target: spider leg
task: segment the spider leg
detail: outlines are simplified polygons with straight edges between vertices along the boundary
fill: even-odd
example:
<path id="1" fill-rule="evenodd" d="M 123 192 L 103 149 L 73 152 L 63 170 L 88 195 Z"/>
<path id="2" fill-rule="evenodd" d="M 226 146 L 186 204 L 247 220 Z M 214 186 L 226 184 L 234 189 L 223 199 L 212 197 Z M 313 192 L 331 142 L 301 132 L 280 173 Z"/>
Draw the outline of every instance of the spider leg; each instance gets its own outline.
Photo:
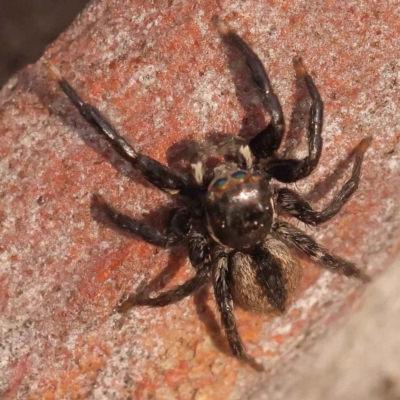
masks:
<path id="1" fill-rule="evenodd" d="M 211 270 L 211 260 L 209 243 L 207 239 L 201 234 L 197 232 L 192 232 L 189 243 L 189 258 L 192 265 L 197 272 L 206 271 L 208 274 Z"/>
<path id="2" fill-rule="evenodd" d="M 135 293 L 121 299 L 116 308 L 116 312 L 124 312 L 135 306 L 163 307 L 178 302 L 192 294 L 208 282 L 210 278 L 211 268 L 210 254 L 207 240 L 201 234 L 194 234 L 190 240 L 189 249 L 189 256 L 192 264 L 196 270 L 196 275 L 184 283 L 173 288 L 153 298 L 145 297 Z"/>
<path id="3" fill-rule="evenodd" d="M 312 78 L 308 73 L 300 57 L 295 57 L 293 61 L 295 69 L 299 74 L 304 79 L 312 100 L 310 109 L 307 133 L 308 141 L 308 156 L 301 160 L 293 159 L 283 159 L 270 161 L 265 167 L 265 172 L 282 182 L 287 183 L 294 182 L 310 175 L 317 165 L 321 156 L 322 148 L 322 136 L 321 136 L 323 120 L 323 102 Z"/>
<path id="4" fill-rule="evenodd" d="M 159 232 L 159 231 L 147 224 L 120 213 L 104 202 L 100 196 L 94 196 L 93 201 L 96 207 L 106 216 L 108 221 L 109 221 L 119 228 L 130 234 L 138 236 L 146 242 L 159 247 L 167 247 L 175 245 L 185 238 L 189 232 L 191 227 L 190 221 L 191 216 L 187 208 L 183 207 L 173 209 L 170 213 L 166 229 L 164 233 Z"/>
<path id="5" fill-rule="evenodd" d="M 229 254 L 220 248 L 214 252 L 213 256 L 214 272 L 213 280 L 214 292 L 218 308 L 221 315 L 221 322 L 223 326 L 231 349 L 234 356 L 250 365 L 258 371 L 263 370 L 263 367 L 257 363 L 254 359 L 247 354 L 239 334 L 233 310 L 233 301 L 228 282 L 229 278 Z"/>
<path id="6" fill-rule="evenodd" d="M 175 192 L 179 191 L 187 186 L 187 179 L 186 177 L 151 158 L 135 151 L 124 138 L 119 135 L 115 129 L 95 107 L 85 102 L 74 89 L 61 75 L 55 66 L 50 65 L 49 69 L 51 73 L 57 80 L 60 87 L 87 122 L 93 126 L 110 144 L 118 153 L 122 157 L 144 176 L 144 178 L 152 184 L 160 189 L 171 192 Z"/>
<path id="7" fill-rule="evenodd" d="M 277 202 L 283 209 L 303 222 L 312 225 L 318 225 L 327 221 L 337 214 L 355 192 L 357 190 L 360 178 L 361 166 L 364 154 L 370 144 L 371 138 L 364 138 L 353 151 L 355 155 L 355 161 L 353 167 L 352 174 L 350 178 L 326 208 L 321 211 L 315 211 L 308 202 L 295 192 L 287 188 L 283 188 L 279 189 L 277 197 Z"/>
<path id="8" fill-rule="evenodd" d="M 184 283 L 173 288 L 172 289 L 162 293 L 156 297 L 152 298 L 148 297 L 141 297 L 135 293 L 121 299 L 116 308 L 116 312 L 124 312 L 135 306 L 163 307 L 178 302 L 191 295 L 201 287 L 206 284 L 209 279 L 208 275 L 203 273 L 199 273 Z"/>
<path id="9" fill-rule="evenodd" d="M 329 253 L 312 238 L 289 223 L 281 221 L 278 221 L 273 224 L 272 229 L 278 239 L 281 239 L 294 245 L 312 259 L 317 262 L 322 266 L 330 270 L 341 273 L 349 277 L 355 277 L 365 282 L 369 281 L 370 277 L 362 271 L 356 267 L 356 265 L 335 255 Z"/>
<path id="10" fill-rule="evenodd" d="M 265 69 L 260 59 L 245 41 L 235 33 L 231 31 L 223 31 L 224 36 L 239 49 L 245 57 L 247 65 L 250 71 L 253 82 L 260 96 L 263 106 L 267 110 L 271 117 L 271 121 L 267 127 L 256 135 L 250 142 L 249 146 L 252 152 L 257 158 L 268 157 L 272 155 L 279 147 L 283 136 L 285 127 L 284 118 L 281 105 L 276 95 L 273 91 L 271 84 Z"/>

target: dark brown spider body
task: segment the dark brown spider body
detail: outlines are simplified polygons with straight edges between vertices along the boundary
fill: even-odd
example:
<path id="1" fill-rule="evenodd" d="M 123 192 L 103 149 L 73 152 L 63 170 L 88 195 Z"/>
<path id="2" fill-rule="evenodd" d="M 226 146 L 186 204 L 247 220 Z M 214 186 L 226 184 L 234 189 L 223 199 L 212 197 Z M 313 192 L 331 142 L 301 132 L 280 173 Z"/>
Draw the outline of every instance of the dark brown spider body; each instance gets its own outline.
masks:
<path id="1" fill-rule="evenodd" d="M 247 144 L 236 149 L 238 162 L 221 163 L 211 172 L 215 177 L 204 179 L 210 176 L 210 171 L 204 173 L 202 163 L 193 164 L 193 177 L 182 174 L 138 152 L 122 138 L 97 109 L 84 101 L 52 65 L 50 71 L 64 92 L 86 120 L 106 139 L 119 155 L 128 162 L 153 185 L 166 192 L 179 194 L 184 204 L 171 211 L 165 231 L 161 233 L 148 224 L 118 212 L 101 200 L 98 205 L 111 223 L 155 246 L 169 247 L 179 243 L 187 236 L 189 258 L 196 274 L 187 281 L 151 299 L 142 293 L 129 295 L 119 302 L 116 311 L 123 312 L 134 306 L 162 307 L 177 302 L 190 295 L 203 286 L 212 282 L 216 301 L 226 335 L 233 353 L 236 357 L 249 363 L 257 369 L 261 368 L 246 352 L 237 328 L 233 310 L 234 302 L 254 312 L 282 313 L 293 298 L 300 279 L 300 267 L 292 258 L 286 243 L 294 246 L 322 266 L 332 271 L 367 281 L 369 277 L 350 262 L 330 253 L 312 238 L 296 227 L 278 218 L 275 213 L 275 205 L 297 219 L 309 225 L 317 225 L 327 221 L 336 215 L 358 187 L 364 154 L 370 142 L 369 138 L 362 140 L 353 152 L 355 160 L 350 178 L 323 211 L 317 211 L 295 191 L 285 187 L 272 192 L 271 179 L 286 183 L 295 182 L 310 175 L 318 164 L 322 149 L 323 102 L 313 81 L 299 57 L 295 57 L 294 64 L 297 73 L 304 80 L 311 98 L 311 104 L 307 129 L 308 155 L 302 159 L 281 159 L 274 153 L 280 146 L 284 132 L 284 118 L 279 101 L 272 88 L 267 74 L 259 58 L 239 36 L 220 23 L 219 27 L 222 39 L 237 48 L 245 58 L 255 87 L 263 105 L 271 117 L 270 123 Z"/>

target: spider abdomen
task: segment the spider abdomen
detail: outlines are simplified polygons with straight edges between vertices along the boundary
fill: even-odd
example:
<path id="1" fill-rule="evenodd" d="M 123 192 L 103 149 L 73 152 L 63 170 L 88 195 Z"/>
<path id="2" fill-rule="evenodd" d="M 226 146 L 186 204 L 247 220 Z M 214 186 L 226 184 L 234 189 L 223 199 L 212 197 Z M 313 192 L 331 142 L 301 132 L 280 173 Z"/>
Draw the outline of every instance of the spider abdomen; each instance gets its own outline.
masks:
<path id="1" fill-rule="evenodd" d="M 259 313 L 278 313 L 283 312 L 292 301 L 298 287 L 301 274 L 301 267 L 292 257 L 289 250 L 285 244 L 269 236 L 259 250 L 263 252 L 264 258 L 264 262 L 260 262 L 260 257 L 254 254 L 249 253 L 237 252 L 232 256 L 232 268 L 230 273 L 232 294 L 235 303 L 248 310 Z"/>
<path id="2" fill-rule="evenodd" d="M 213 180 L 209 186 L 207 194 L 205 207 L 207 216 L 207 228 L 212 238 L 217 242 L 233 249 L 242 249 L 251 247 L 262 243 L 270 231 L 273 220 L 273 208 L 272 193 L 269 182 L 265 177 L 245 171 L 238 170 L 232 173 L 221 174 Z"/>

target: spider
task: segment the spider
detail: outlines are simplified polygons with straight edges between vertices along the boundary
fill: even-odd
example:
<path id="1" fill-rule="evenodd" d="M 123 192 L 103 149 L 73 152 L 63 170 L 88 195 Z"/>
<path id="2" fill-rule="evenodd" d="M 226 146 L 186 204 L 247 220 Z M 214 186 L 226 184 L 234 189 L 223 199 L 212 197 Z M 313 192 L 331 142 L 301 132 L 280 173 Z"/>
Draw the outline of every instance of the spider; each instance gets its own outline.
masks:
<path id="1" fill-rule="evenodd" d="M 50 71 L 63 91 L 85 119 L 104 137 L 120 156 L 131 164 L 149 183 L 164 191 L 180 195 L 181 205 L 170 212 L 165 231 L 161 232 L 143 222 L 120 213 L 100 199 L 100 208 L 114 225 L 152 245 L 167 248 L 178 244 L 187 238 L 189 258 L 196 274 L 187 281 L 154 297 L 132 294 L 121 299 L 116 308 L 117 312 L 124 312 L 134 306 L 163 307 L 177 302 L 192 294 L 206 284 L 212 282 L 215 298 L 229 345 L 234 356 L 258 369 L 263 369 L 246 351 L 238 332 L 234 314 L 234 303 L 254 312 L 265 313 L 283 313 L 290 303 L 298 286 L 301 268 L 291 255 L 289 248 L 293 246 L 327 269 L 368 282 L 369 277 L 352 263 L 330 253 L 307 234 L 288 222 L 278 219 L 275 209 L 277 205 L 290 215 L 307 224 L 315 226 L 326 222 L 336 215 L 358 187 L 362 161 L 371 139 L 366 137 L 353 149 L 354 161 L 351 177 L 323 211 L 317 211 L 297 193 L 287 187 L 276 189 L 271 185 L 272 179 L 285 183 L 292 183 L 309 176 L 319 163 L 322 149 L 323 102 L 312 78 L 308 73 L 300 57 L 296 56 L 293 61 L 296 72 L 304 81 L 311 99 L 307 131 L 308 155 L 302 159 L 284 159 L 274 155 L 280 146 L 285 129 L 284 117 L 280 103 L 272 88 L 267 74 L 260 59 L 242 38 L 229 29 L 221 29 L 221 36 L 239 50 L 246 61 L 254 85 L 264 107 L 271 117 L 269 124 L 245 145 L 236 147 L 236 158 L 220 162 L 207 177 L 202 162 L 192 165 L 193 173 L 180 173 L 135 150 L 112 126 L 97 109 L 83 100 L 54 66 L 50 64 Z"/>

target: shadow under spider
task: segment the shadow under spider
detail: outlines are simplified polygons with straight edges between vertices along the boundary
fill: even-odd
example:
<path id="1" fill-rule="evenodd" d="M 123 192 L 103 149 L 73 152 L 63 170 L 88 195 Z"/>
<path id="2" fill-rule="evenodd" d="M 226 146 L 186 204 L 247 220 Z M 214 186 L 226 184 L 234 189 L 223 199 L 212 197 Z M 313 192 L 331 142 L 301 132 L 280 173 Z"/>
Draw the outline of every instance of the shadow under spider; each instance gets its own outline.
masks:
<path id="1" fill-rule="evenodd" d="M 217 350 L 226 355 L 231 356 L 231 351 L 229 347 L 228 341 L 221 328 L 220 322 L 216 317 L 215 312 L 208 306 L 207 302 L 210 292 L 210 285 L 206 285 L 194 294 L 193 299 L 196 310 L 198 316 L 200 321 L 205 325 L 206 331 L 210 338 L 213 344 Z"/>

